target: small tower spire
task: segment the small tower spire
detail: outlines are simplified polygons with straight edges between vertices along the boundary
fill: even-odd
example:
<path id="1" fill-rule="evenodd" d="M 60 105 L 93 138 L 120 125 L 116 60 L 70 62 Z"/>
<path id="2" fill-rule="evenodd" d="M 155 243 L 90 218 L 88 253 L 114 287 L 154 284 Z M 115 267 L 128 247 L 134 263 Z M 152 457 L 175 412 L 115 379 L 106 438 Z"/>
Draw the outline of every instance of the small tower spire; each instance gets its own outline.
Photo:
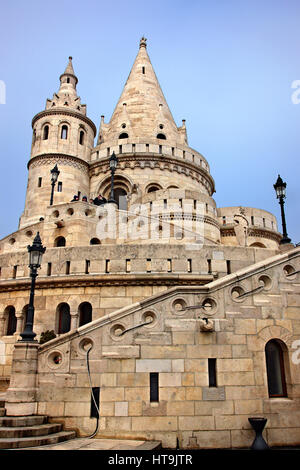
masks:
<path id="1" fill-rule="evenodd" d="M 143 36 L 140 40 L 140 48 L 143 47 L 147 48 L 147 44 L 146 43 L 147 39 Z"/>
<path id="2" fill-rule="evenodd" d="M 65 94 L 65 90 L 66 86 L 70 93 L 71 90 L 76 93 L 76 86 L 78 82 L 78 79 L 74 72 L 72 61 L 72 56 L 69 56 L 69 61 L 66 68 L 64 72 L 60 77 L 60 88 L 59 93 L 63 87 L 63 91 Z"/>
<path id="3" fill-rule="evenodd" d="M 69 56 L 69 60 L 64 72 L 64 73 L 60 75 L 60 86 L 58 92 L 54 94 L 52 100 L 47 100 L 46 109 L 57 107 L 66 107 L 74 109 L 82 114 L 86 114 L 86 105 L 81 104 L 80 99 L 77 94 L 76 86 L 78 82 L 78 79 L 74 71 L 72 61 L 72 56 Z"/>

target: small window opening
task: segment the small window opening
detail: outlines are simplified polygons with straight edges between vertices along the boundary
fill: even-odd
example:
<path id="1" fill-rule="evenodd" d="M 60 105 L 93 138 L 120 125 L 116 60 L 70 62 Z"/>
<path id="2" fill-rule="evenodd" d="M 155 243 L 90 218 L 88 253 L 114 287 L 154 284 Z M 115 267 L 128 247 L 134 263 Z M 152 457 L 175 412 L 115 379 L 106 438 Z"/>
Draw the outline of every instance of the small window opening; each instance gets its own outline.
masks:
<path id="1" fill-rule="evenodd" d="M 142 73 L 145 74 L 145 67 L 143 65 L 142 69 Z"/>
<path id="2" fill-rule="evenodd" d="M 159 133 L 158 135 L 157 133 L 157 138 L 162 140 L 166 140 L 166 138 L 165 134 Z"/>
<path id="3" fill-rule="evenodd" d="M 38 180 L 38 187 L 42 187 L 42 177 L 39 177 Z"/>
<path id="4" fill-rule="evenodd" d="M 211 259 L 207 259 L 208 269 L 208 274 L 211 274 L 212 272 Z"/>
<path id="5" fill-rule="evenodd" d="M 84 131 L 80 131 L 79 138 L 79 144 L 82 145 L 84 144 Z"/>
<path id="6" fill-rule="evenodd" d="M 167 262 L 167 272 L 172 272 L 172 259 L 168 259 Z"/>
<path id="7" fill-rule="evenodd" d="M 147 259 L 146 264 L 146 270 L 149 274 L 151 271 L 151 259 Z"/>
<path id="8" fill-rule="evenodd" d="M 155 372 L 156 373 L 150 373 L 150 402 L 158 402 L 159 400 L 159 374 Z"/>
<path id="9" fill-rule="evenodd" d="M 62 182 L 58 182 L 57 191 L 58 192 L 62 192 Z"/>
<path id="10" fill-rule="evenodd" d="M 17 270 L 18 266 L 16 264 L 13 268 L 13 276 L 12 276 L 14 280 L 16 278 L 17 274 Z"/>
<path id="11" fill-rule="evenodd" d="M 209 358 L 208 361 L 208 367 L 209 383 L 209 387 L 217 387 L 217 383 L 216 366 L 216 358 Z"/>
<path id="12" fill-rule="evenodd" d="M 85 265 L 85 274 L 89 274 L 90 264 L 90 260 L 86 260 Z"/>
<path id="13" fill-rule="evenodd" d="M 227 272 L 227 274 L 231 274 L 231 262 L 230 260 L 226 260 Z"/>
<path id="14" fill-rule="evenodd" d="M 192 272 L 192 259 L 188 259 L 187 262 L 188 260 L 188 272 Z"/>
<path id="15" fill-rule="evenodd" d="M 127 273 L 131 271 L 131 261 L 130 259 L 126 259 L 126 271 Z"/>
<path id="16" fill-rule="evenodd" d="M 119 135 L 119 139 L 124 139 L 128 138 L 128 134 L 126 133 L 122 133 Z"/>
<path id="17" fill-rule="evenodd" d="M 65 125 L 63 125 L 61 131 L 61 139 L 67 139 L 68 133 L 68 127 Z"/>
<path id="18" fill-rule="evenodd" d="M 110 271 L 110 260 L 106 260 L 105 267 L 105 273 L 109 273 Z"/>
<path id="19" fill-rule="evenodd" d="M 43 130 L 43 140 L 48 140 L 49 134 L 49 127 L 50 126 L 46 125 Z"/>
<path id="20" fill-rule="evenodd" d="M 47 266 L 47 276 L 51 276 L 52 268 L 52 264 L 50 261 Z"/>
<path id="21" fill-rule="evenodd" d="M 70 261 L 66 261 L 66 275 L 69 275 L 70 273 L 70 266 L 71 262 Z"/>

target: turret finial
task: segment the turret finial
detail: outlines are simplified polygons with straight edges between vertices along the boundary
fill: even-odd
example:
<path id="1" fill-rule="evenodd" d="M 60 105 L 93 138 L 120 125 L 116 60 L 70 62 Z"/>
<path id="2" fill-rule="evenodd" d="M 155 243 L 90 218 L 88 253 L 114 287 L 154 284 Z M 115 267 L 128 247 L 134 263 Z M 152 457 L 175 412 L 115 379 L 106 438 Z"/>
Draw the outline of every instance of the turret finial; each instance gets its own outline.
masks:
<path id="1" fill-rule="evenodd" d="M 146 41 L 148 40 L 143 36 L 140 40 L 140 48 L 143 47 L 147 48 L 145 47 L 147 47 Z"/>

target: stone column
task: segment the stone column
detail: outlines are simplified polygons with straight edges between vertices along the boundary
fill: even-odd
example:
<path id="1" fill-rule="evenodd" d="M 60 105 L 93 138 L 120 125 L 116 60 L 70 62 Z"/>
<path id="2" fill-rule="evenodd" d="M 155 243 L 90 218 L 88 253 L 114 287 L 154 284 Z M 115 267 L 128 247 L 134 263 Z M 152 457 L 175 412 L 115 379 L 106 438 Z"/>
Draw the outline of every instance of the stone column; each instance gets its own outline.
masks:
<path id="1" fill-rule="evenodd" d="M 16 328 L 16 335 L 17 333 L 19 336 L 23 329 L 23 317 L 24 317 L 22 312 L 15 314 L 17 319 Z"/>
<path id="2" fill-rule="evenodd" d="M 0 336 L 5 336 L 5 330 L 6 318 L 4 314 L 3 313 L 0 317 Z"/>
<path id="3" fill-rule="evenodd" d="M 6 391 L 5 406 L 7 416 L 29 416 L 35 414 L 37 410 L 36 394 L 37 390 L 37 377 L 38 355 L 38 350 L 39 346 L 37 342 L 23 342 L 19 341 L 15 345 L 13 353 L 11 375 L 9 388 Z"/>
<path id="4" fill-rule="evenodd" d="M 78 328 L 78 325 L 79 315 L 77 311 L 75 312 L 70 312 L 71 318 L 70 327 L 70 331 L 71 331 Z"/>

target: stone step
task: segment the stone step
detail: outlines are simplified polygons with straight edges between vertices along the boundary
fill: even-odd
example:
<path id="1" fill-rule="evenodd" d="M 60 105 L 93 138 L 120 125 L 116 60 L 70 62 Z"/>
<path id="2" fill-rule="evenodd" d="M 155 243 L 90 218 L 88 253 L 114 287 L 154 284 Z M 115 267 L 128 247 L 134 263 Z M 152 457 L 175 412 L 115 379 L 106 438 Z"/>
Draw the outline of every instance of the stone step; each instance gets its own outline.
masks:
<path id="1" fill-rule="evenodd" d="M 49 421 L 47 416 L 38 415 L 34 415 L 32 416 L 8 416 L 0 417 L 0 427 L 25 427 L 45 424 Z"/>
<path id="2" fill-rule="evenodd" d="M 51 434 L 58 433 L 62 430 L 62 425 L 58 423 L 54 423 L 52 424 L 51 423 L 47 424 L 37 425 L 25 427 L 24 426 L 20 427 L 0 427 L 0 439 L 5 438 L 18 438 L 29 437 L 46 436 Z"/>
<path id="3" fill-rule="evenodd" d="M 49 445 L 57 444 L 57 443 L 75 438 L 76 434 L 75 431 L 60 431 L 60 432 L 52 434 L 45 436 L 37 436 L 18 438 L 0 438 L 0 449 L 20 449 L 29 447 Z"/>

